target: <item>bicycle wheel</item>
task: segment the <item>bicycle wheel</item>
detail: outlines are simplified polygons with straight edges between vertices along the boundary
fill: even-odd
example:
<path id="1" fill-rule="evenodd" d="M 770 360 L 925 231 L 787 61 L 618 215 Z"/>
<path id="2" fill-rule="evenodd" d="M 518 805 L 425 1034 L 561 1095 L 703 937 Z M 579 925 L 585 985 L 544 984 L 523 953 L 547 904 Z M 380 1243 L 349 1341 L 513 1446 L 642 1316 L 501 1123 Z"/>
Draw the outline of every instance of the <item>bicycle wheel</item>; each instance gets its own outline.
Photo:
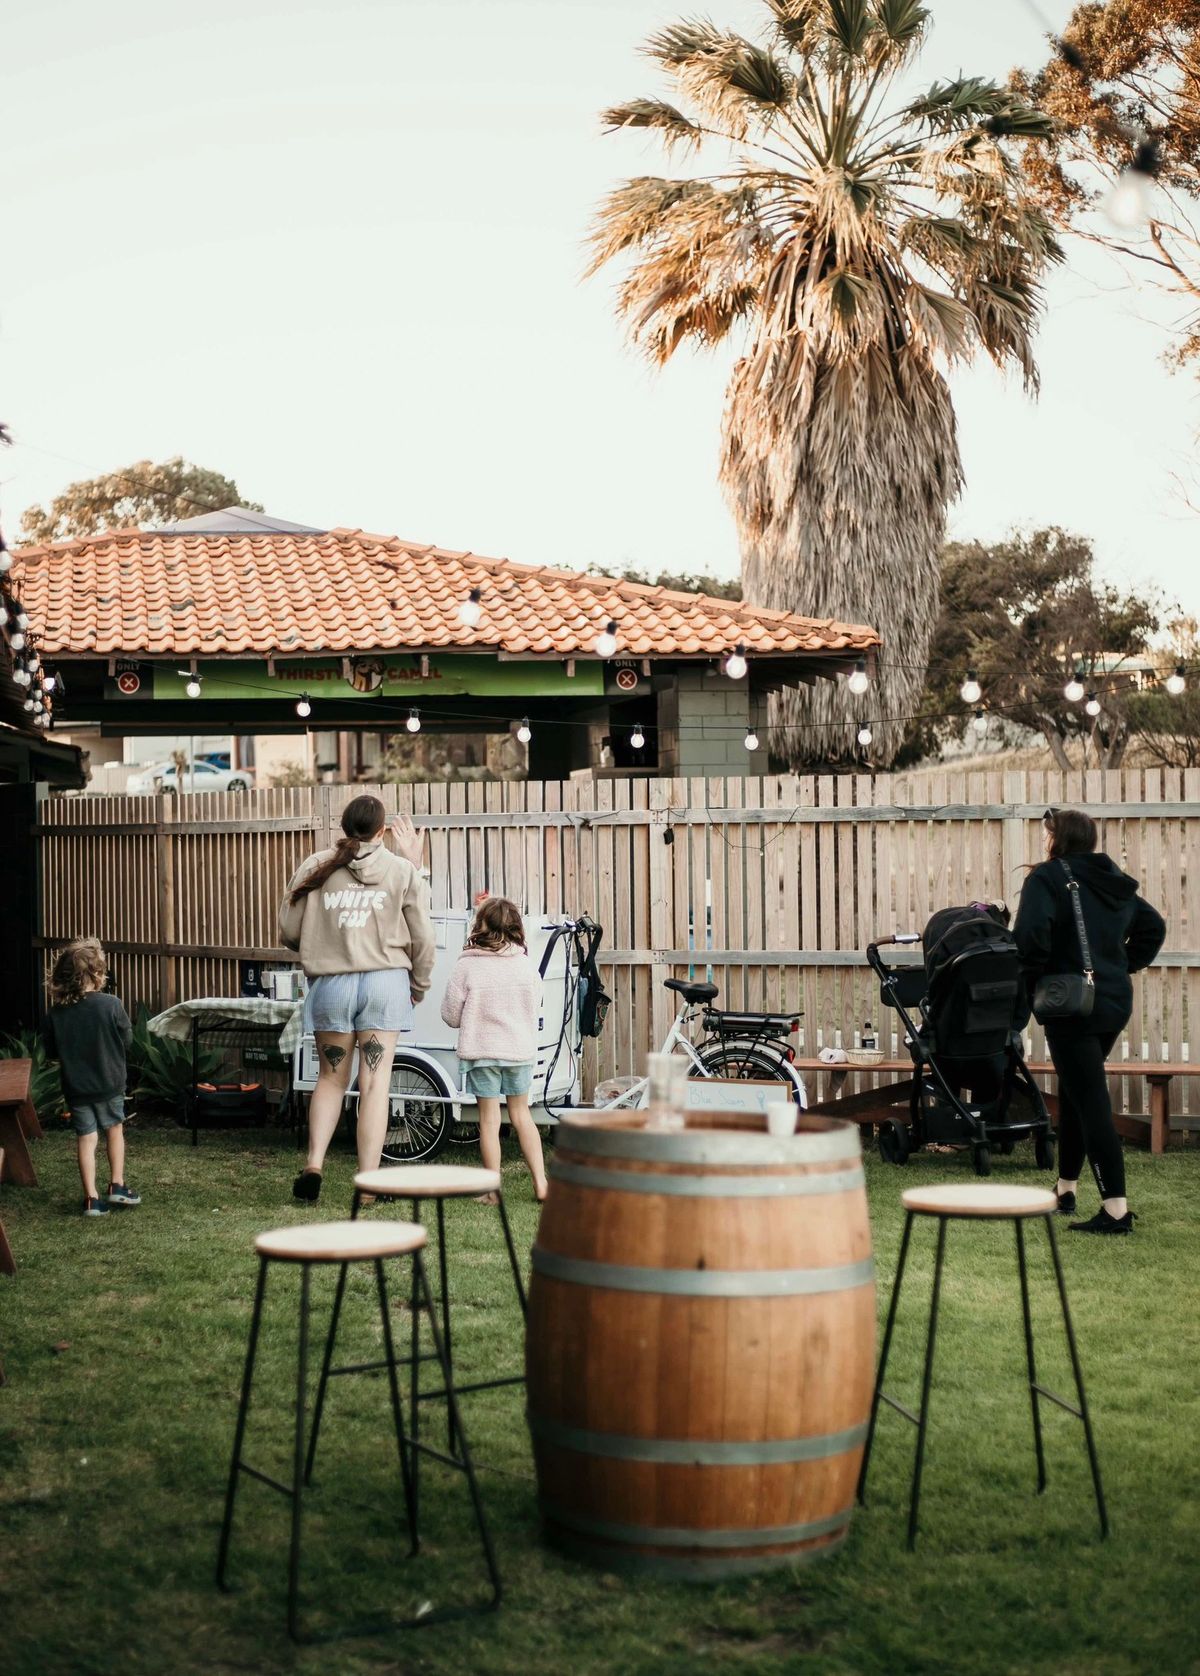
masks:
<path id="1" fill-rule="evenodd" d="M 720 1042 L 700 1048 L 698 1056 L 702 1065 L 716 1076 L 736 1080 L 777 1081 L 786 1087 L 794 1098 L 799 1098 L 795 1077 L 786 1063 L 752 1046 L 735 1042 Z M 690 1075 L 695 1078 L 702 1073 L 694 1067 Z"/>
<path id="2" fill-rule="evenodd" d="M 390 1163 L 410 1163 L 435 1157 L 448 1143 L 453 1126 L 453 1104 L 444 1098 L 445 1090 L 424 1067 L 397 1057 L 393 1067 L 389 1098 L 389 1120 L 383 1148 L 383 1161 Z"/>

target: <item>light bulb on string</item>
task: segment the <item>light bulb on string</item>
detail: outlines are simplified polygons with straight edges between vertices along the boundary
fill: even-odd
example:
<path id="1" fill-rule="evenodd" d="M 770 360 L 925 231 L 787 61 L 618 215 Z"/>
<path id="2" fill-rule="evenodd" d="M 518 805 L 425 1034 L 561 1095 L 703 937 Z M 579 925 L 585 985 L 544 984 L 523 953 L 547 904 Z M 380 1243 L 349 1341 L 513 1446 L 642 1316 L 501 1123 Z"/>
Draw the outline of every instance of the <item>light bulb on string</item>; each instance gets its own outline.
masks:
<path id="1" fill-rule="evenodd" d="M 468 597 L 459 604 L 458 611 L 459 618 L 465 627 L 473 628 L 477 626 L 482 616 L 482 590 L 478 587 L 473 587 L 470 591 Z"/>
<path id="2" fill-rule="evenodd" d="M 1082 668 L 1077 668 L 1067 682 L 1064 689 L 1064 695 L 1068 702 L 1077 703 L 1085 697 L 1085 688 L 1083 680 L 1083 672 Z"/>
<path id="3" fill-rule="evenodd" d="M 860 747 L 867 748 L 872 742 L 873 738 L 873 734 L 869 724 L 864 723 L 859 728 L 857 732 L 857 741 Z"/>
<path id="4" fill-rule="evenodd" d="M 976 711 L 973 723 L 974 729 L 977 735 L 981 737 L 986 735 L 988 728 L 988 721 L 986 715 L 982 709 Z"/>
<path id="5" fill-rule="evenodd" d="M 48 674 L 44 677 L 43 686 L 45 691 L 49 693 L 54 691 L 57 686 L 57 677 L 52 674 Z"/>
<path id="6" fill-rule="evenodd" d="M 14 602 L 15 607 L 12 619 L 15 623 L 15 627 L 23 633 L 29 628 L 29 619 L 28 615 L 18 603 Z"/>
<path id="7" fill-rule="evenodd" d="M 421 722 L 418 710 L 415 707 L 411 709 L 405 725 L 408 732 L 415 734 L 419 732 L 421 728 Z"/>
<path id="8" fill-rule="evenodd" d="M 860 659 L 856 663 L 853 671 L 848 678 L 848 690 L 855 695 L 863 695 L 869 688 L 869 679 L 865 660 Z"/>
<path id="9" fill-rule="evenodd" d="M 1085 710 L 1088 715 L 1094 718 L 1100 716 L 1102 707 L 1098 696 L 1094 691 L 1088 694 Z"/>
<path id="10" fill-rule="evenodd" d="M 758 750 L 759 746 L 759 738 L 752 726 L 747 731 L 744 738 L 744 745 L 746 750 L 750 752 Z"/>
<path id="11" fill-rule="evenodd" d="M 1165 684 L 1167 692 L 1172 696 L 1180 696 L 1185 690 L 1187 684 L 1185 666 L 1180 662 L 1172 674 L 1167 677 Z"/>
<path id="12" fill-rule="evenodd" d="M 960 690 L 960 695 L 964 703 L 973 705 L 978 703 L 982 695 L 982 689 L 973 669 L 968 669 Z"/>
<path id="13" fill-rule="evenodd" d="M 635 724 L 630 737 L 630 745 L 633 750 L 641 750 L 645 744 L 645 738 L 640 725 Z"/>
<path id="14" fill-rule="evenodd" d="M 24 649 L 26 642 L 25 635 L 18 631 L 9 634 L 9 644 L 12 651 L 16 652 Z"/>
<path id="15" fill-rule="evenodd" d="M 746 675 L 748 666 L 746 657 L 744 644 L 738 643 L 725 660 L 724 673 L 732 680 L 740 680 Z"/>
<path id="16" fill-rule="evenodd" d="M 601 633 L 597 638 L 595 644 L 595 651 L 597 656 L 603 659 L 609 659 L 616 655 L 618 648 L 618 626 L 616 620 L 610 619 Z"/>
<path id="17" fill-rule="evenodd" d="M 201 693 L 201 678 L 198 674 L 193 672 L 188 678 L 185 689 L 187 697 L 191 699 L 198 699 Z"/>
<path id="18" fill-rule="evenodd" d="M 1156 140 L 1145 138 L 1139 142 L 1129 166 L 1123 171 L 1105 202 L 1105 211 L 1114 225 L 1124 230 L 1136 230 L 1150 220 L 1154 204 L 1154 183 L 1159 165 L 1159 149 Z"/>
<path id="19" fill-rule="evenodd" d="M 521 720 L 516 732 L 516 736 L 519 742 L 523 744 L 528 744 L 531 739 L 531 729 L 530 722 L 528 717 L 523 717 Z"/>
<path id="20" fill-rule="evenodd" d="M 295 705 L 296 714 L 303 719 L 311 715 L 312 707 L 308 693 L 303 693 Z"/>
<path id="21" fill-rule="evenodd" d="M 6 574 L 11 569 L 12 563 L 11 554 L 5 545 L 0 540 L 0 575 Z"/>
<path id="22" fill-rule="evenodd" d="M 23 707 L 25 711 L 30 712 L 34 711 L 34 700 L 30 697 L 26 697 L 23 703 Z"/>

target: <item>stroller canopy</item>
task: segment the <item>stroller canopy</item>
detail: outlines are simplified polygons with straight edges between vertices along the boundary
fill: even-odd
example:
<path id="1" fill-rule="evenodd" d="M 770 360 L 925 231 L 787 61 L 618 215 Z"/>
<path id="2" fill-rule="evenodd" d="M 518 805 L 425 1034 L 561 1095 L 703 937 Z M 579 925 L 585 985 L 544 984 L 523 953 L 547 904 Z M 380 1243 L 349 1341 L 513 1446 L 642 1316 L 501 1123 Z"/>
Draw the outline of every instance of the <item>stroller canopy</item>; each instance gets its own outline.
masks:
<path id="1" fill-rule="evenodd" d="M 974 1058 L 1003 1052 L 1013 1031 L 1023 1022 L 1024 988 L 1018 950 L 1008 926 L 1008 913 L 1001 905 L 976 903 L 939 910 L 928 921 L 923 936 L 927 988 L 926 1011 L 937 1038 L 939 1051 L 953 1058 Z"/>

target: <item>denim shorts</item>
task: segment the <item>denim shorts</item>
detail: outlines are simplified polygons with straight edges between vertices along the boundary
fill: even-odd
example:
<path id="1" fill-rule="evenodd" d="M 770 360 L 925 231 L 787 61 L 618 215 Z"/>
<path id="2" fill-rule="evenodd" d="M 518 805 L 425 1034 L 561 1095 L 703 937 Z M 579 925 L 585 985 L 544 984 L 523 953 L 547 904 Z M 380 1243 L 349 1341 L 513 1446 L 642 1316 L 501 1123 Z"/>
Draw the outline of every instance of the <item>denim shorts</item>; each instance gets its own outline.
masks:
<path id="1" fill-rule="evenodd" d="M 111 1097 L 71 1103 L 71 1116 L 76 1136 L 85 1136 L 96 1133 L 98 1129 L 106 1131 L 123 1123 L 125 1115 L 125 1103 L 123 1093 Z"/>
<path id="2" fill-rule="evenodd" d="M 305 1024 L 307 1030 L 345 1034 L 368 1031 L 395 1033 L 411 1030 L 412 1008 L 409 971 L 402 968 L 389 968 L 367 972 L 323 975 L 312 979 L 305 1005 Z"/>
<path id="3" fill-rule="evenodd" d="M 532 1063 L 518 1063 L 478 1061 L 461 1061 L 465 1089 L 479 1098 L 497 1098 L 503 1096 L 528 1094 L 531 1088 L 534 1067 Z"/>

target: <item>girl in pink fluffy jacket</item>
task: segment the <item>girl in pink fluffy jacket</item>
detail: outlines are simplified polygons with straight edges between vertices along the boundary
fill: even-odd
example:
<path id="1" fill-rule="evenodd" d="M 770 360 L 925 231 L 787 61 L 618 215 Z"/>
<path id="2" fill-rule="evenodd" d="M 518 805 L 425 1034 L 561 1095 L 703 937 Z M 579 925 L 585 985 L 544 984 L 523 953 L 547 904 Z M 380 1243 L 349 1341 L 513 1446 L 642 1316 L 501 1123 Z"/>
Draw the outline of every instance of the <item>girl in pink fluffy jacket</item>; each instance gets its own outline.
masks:
<path id="1" fill-rule="evenodd" d="M 489 897 L 479 906 L 471 933 L 447 985 L 441 1009 L 442 1020 L 459 1031 L 458 1050 L 466 1089 L 477 1097 L 480 1125 L 480 1149 L 484 1168 L 500 1172 L 500 1097 L 506 1100 L 508 1119 L 516 1134 L 540 1203 L 545 1198 L 547 1187 L 541 1139 L 530 1113 L 529 1097 L 536 1058 L 541 980 L 529 956 L 522 919 L 516 906 L 505 898 Z"/>

